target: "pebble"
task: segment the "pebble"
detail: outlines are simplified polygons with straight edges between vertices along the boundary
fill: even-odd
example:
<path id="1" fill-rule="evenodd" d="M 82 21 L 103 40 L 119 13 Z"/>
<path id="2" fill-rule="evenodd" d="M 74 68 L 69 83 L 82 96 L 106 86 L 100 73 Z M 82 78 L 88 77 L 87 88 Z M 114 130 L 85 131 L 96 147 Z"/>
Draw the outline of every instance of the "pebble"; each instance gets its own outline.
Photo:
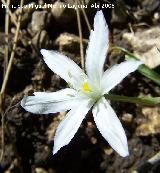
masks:
<path id="1" fill-rule="evenodd" d="M 54 3 L 54 6 L 56 6 L 56 8 L 51 8 L 51 13 L 56 22 L 60 24 L 64 24 L 62 25 L 69 23 L 76 17 L 76 13 L 74 9 L 69 8 L 65 8 L 63 7 L 67 4 L 62 2 L 57 1 L 57 2 Z"/>
<path id="2" fill-rule="evenodd" d="M 49 13 L 46 11 L 35 11 L 32 15 L 31 27 L 32 31 L 35 31 L 36 32 L 44 29 L 48 26 L 51 21 L 51 17 L 50 13 Z"/>
<path id="3" fill-rule="evenodd" d="M 122 120 L 125 122 L 130 123 L 133 119 L 133 115 L 128 113 L 124 113 L 122 117 Z"/>

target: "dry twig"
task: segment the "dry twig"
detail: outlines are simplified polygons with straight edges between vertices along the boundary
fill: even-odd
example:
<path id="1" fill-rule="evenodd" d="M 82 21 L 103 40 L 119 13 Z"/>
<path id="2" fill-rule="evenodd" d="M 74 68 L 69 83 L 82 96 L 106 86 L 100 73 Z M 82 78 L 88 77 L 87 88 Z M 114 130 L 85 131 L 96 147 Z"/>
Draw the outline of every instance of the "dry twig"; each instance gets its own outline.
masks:
<path id="1" fill-rule="evenodd" d="M 81 62 L 82 69 L 84 69 L 84 54 L 83 41 L 82 31 L 81 22 L 79 9 L 77 7 L 76 11 L 77 17 L 78 28 L 80 40 L 80 48 Z"/>
<path id="2" fill-rule="evenodd" d="M 7 0 L 7 5 L 5 17 L 5 47 L 4 62 L 4 75 L 5 77 L 5 73 L 8 65 L 8 61 L 9 47 L 9 12 L 10 0 Z"/>
<path id="3" fill-rule="evenodd" d="M 5 114 L 3 109 L 2 100 L 2 96 L 0 93 L 0 105 L 1 119 L 1 148 L 0 159 L 0 163 L 2 161 L 4 153 L 5 140 L 4 140 L 5 126 Z"/>
<path id="4" fill-rule="evenodd" d="M 10 16 L 12 21 L 17 28 L 17 24 L 18 25 L 15 17 L 12 13 L 10 9 L 8 9 L 9 16 Z M 2 4 L 3 4 L 7 6 L 7 2 L 6 4 L 5 0 L 1 0 Z"/>
<path id="5" fill-rule="evenodd" d="M 88 28 L 89 32 L 91 31 L 91 26 L 87 16 L 86 12 L 84 8 L 81 8 L 81 10 L 83 14 L 84 18 Z M 85 5 L 83 0 L 78 0 L 79 4 Z"/>
<path id="6" fill-rule="evenodd" d="M 18 17 L 18 20 L 17 27 L 14 39 L 13 47 L 10 58 L 6 73 L 4 79 L 1 90 L 1 94 L 3 94 L 5 91 L 8 80 L 12 66 L 14 57 L 17 44 L 19 34 L 21 21 L 22 13 L 23 9 L 22 11 L 22 7 L 21 9 Z M 24 0 L 21 0 L 21 4 L 19 5 L 23 6 L 24 2 Z"/>

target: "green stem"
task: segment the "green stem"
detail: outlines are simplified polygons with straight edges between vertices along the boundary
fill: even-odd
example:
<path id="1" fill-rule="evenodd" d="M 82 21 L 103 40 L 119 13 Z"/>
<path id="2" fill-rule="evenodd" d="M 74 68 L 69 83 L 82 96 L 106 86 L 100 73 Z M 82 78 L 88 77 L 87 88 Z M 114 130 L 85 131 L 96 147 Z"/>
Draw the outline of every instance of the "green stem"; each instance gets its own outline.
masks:
<path id="1" fill-rule="evenodd" d="M 135 59 L 135 60 L 139 60 L 134 54 L 130 52 L 126 49 L 122 47 L 118 46 L 114 46 L 110 49 L 113 50 L 119 50 L 124 52 Z"/>
<path id="2" fill-rule="evenodd" d="M 117 101 L 126 102 L 138 104 L 145 105 L 153 106 L 159 104 L 160 104 L 160 97 L 148 97 L 150 96 L 146 97 L 131 97 L 127 96 L 115 95 L 111 94 L 107 94 L 106 93 L 105 98 L 113 101 Z"/>

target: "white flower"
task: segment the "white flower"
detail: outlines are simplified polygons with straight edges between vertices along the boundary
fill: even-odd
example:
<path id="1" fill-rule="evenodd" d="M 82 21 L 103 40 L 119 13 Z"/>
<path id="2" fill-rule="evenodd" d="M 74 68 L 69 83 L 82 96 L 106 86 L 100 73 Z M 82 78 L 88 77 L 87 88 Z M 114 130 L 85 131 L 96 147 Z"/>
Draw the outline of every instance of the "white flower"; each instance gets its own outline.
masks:
<path id="1" fill-rule="evenodd" d="M 59 125 L 56 132 L 54 140 L 54 145 L 53 154 L 57 153 L 60 148 L 68 144 L 74 136 L 80 126 L 82 122 L 89 110 L 93 107 L 92 111 L 95 122 L 99 130 L 102 135 L 108 142 L 114 150 L 124 157 L 128 155 L 128 148 L 127 139 L 123 128 L 116 114 L 104 96 L 108 92 L 119 83 L 130 73 L 136 70 L 140 64 L 143 64 L 139 61 L 126 61 L 120 64 L 114 66 L 104 72 L 103 68 L 109 43 L 108 32 L 108 27 L 104 17 L 102 11 L 100 11 L 95 15 L 94 22 L 94 30 L 91 31 L 90 39 L 88 47 L 86 54 L 86 60 L 85 65 L 87 74 L 75 63 L 67 57 L 57 52 L 43 49 L 41 51 L 45 62 L 51 70 L 57 74 L 62 78 L 69 84 L 70 88 L 63 89 L 57 92 L 50 93 L 42 92 L 35 92 L 33 96 L 25 96 L 21 102 L 21 106 L 26 110 L 33 113 L 38 114 L 42 114 L 55 113 L 63 111 L 70 110 L 64 119 Z"/>

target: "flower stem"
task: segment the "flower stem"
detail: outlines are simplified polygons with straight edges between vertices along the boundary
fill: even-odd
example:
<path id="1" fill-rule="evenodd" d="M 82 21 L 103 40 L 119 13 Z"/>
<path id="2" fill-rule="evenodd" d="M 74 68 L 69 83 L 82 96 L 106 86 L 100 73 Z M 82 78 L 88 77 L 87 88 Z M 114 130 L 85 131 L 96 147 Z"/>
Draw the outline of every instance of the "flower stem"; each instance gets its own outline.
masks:
<path id="1" fill-rule="evenodd" d="M 148 97 L 150 96 L 146 97 L 131 97 L 127 96 L 115 95 L 111 94 L 107 94 L 106 93 L 105 98 L 113 101 L 118 101 L 132 103 L 144 105 L 147 105 L 151 106 L 155 105 L 160 104 L 160 97 Z"/>

